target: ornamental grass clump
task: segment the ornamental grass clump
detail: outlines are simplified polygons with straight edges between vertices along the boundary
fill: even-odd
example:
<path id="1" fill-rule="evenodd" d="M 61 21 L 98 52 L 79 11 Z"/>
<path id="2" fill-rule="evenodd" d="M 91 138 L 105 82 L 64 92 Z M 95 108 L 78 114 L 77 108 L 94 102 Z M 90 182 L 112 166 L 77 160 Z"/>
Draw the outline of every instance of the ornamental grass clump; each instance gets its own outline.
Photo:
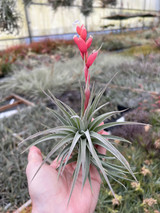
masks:
<path id="1" fill-rule="evenodd" d="M 38 139 L 30 145 L 24 151 L 28 150 L 32 146 L 40 143 L 58 139 L 58 142 L 54 145 L 52 149 L 45 158 L 43 162 L 33 177 L 34 180 L 36 175 L 45 162 L 52 156 L 56 156 L 58 164 L 58 177 L 62 175 L 66 165 L 76 161 L 76 166 L 73 175 L 73 180 L 70 192 L 69 200 L 70 200 L 79 172 L 82 172 L 82 190 L 84 186 L 87 179 L 88 179 L 92 190 L 92 185 L 90 175 L 90 170 L 91 166 L 96 167 L 101 177 L 105 179 L 113 195 L 115 194 L 110 183 L 110 178 L 120 183 L 118 179 L 127 179 L 127 174 L 130 174 L 136 181 L 136 178 L 131 169 L 130 165 L 122 154 L 118 150 L 115 145 L 114 141 L 130 142 L 120 137 L 107 134 L 104 129 L 120 125 L 131 124 L 138 124 L 133 122 L 114 122 L 104 123 L 105 120 L 119 113 L 119 111 L 108 112 L 98 116 L 96 116 L 97 112 L 103 107 L 107 105 L 108 103 L 98 106 L 101 98 L 106 89 L 108 84 L 96 94 L 94 85 L 90 92 L 90 78 L 89 69 L 95 60 L 100 50 L 94 51 L 89 55 L 88 51 L 93 39 L 91 36 L 86 40 L 87 36 L 87 32 L 83 24 L 80 28 L 78 25 L 76 29 L 79 36 L 74 36 L 74 40 L 78 47 L 84 63 L 85 89 L 81 85 L 81 110 L 80 115 L 78 114 L 66 104 L 56 98 L 51 92 L 45 93 L 49 98 L 57 107 L 61 113 L 61 114 L 55 110 L 51 110 L 54 116 L 61 122 L 62 126 L 49 129 L 39 132 L 25 139 L 25 140 L 20 143 L 23 144 L 27 141 L 38 137 Z M 98 147 L 102 147 L 106 150 L 106 154 L 100 153 Z M 115 164 L 115 158 L 121 163 Z"/>

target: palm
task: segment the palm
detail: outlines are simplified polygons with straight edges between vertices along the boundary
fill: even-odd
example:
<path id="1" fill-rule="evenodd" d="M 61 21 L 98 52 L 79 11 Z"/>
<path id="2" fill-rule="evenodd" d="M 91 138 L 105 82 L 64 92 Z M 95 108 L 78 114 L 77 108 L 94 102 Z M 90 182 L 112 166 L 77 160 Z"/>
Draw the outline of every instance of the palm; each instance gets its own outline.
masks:
<path id="1" fill-rule="evenodd" d="M 79 175 L 72 194 L 70 202 L 68 207 L 69 209 L 68 210 L 74 209 L 74 212 L 80 213 L 87 212 L 93 212 L 95 208 L 97 201 L 99 193 L 100 185 L 101 180 L 100 179 L 99 175 L 95 168 L 92 167 L 91 172 L 92 188 L 93 192 L 92 193 L 91 188 L 89 182 L 90 181 L 86 181 L 85 186 L 83 190 L 81 190 L 82 186 L 82 177 L 81 172 Z M 66 193 L 67 193 L 67 195 L 65 198 L 67 203 L 68 201 L 68 200 L 70 192 L 70 187 L 72 183 L 73 178 L 74 164 L 70 164 L 72 165 L 68 165 L 63 176 L 62 175 L 61 179 L 63 182 L 63 186 L 65 187 L 63 192 Z"/>
<path id="2" fill-rule="evenodd" d="M 100 183 L 101 181 L 98 172 L 95 167 L 91 167 L 91 177 L 93 193 L 90 186 L 89 181 L 86 181 L 85 185 L 83 190 L 81 190 L 82 184 L 82 178 L 81 171 L 76 182 L 70 201 L 68 207 L 67 206 L 68 201 L 70 193 L 71 186 L 73 178 L 72 178 L 75 167 L 75 163 L 72 163 L 66 166 L 62 176 L 61 175 L 58 181 L 57 177 L 58 173 L 56 169 L 57 164 L 55 160 L 50 166 L 45 164 L 40 170 L 32 182 L 30 181 L 41 163 L 42 159 L 41 155 L 38 156 L 39 160 L 29 161 L 27 168 L 27 174 L 29 186 L 29 190 L 32 202 L 33 208 L 34 213 L 34 208 L 36 209 L 39 204 L 43 205 L 43 202 L 50 209 L 48 212 L 54 212 L 58 213 L 65 212 L 69 213 L 72 212 L 81 213 L 90 212 L 90 213 L 94 211 L 97 201 L 100 188 Z M 35 158 L 35 152 L 33 158 Z M 57 208 L 58 205 L 58 210 Z M 67 212 L 66 210 L 67 207 Z M 52 211 L 51 210 L 52 207 Z"/>

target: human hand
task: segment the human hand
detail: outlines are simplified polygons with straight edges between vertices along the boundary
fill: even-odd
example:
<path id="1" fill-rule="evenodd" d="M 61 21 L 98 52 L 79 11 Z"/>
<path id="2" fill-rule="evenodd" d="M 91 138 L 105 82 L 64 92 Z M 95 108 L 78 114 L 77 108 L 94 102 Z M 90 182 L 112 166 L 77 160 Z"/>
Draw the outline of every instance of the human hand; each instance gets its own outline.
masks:
<path id="1" fill-rule="evenodd" d="M 42 156 L 41 151 L 36 147 L 34 146 L 30 148 L 28 159 L 28 164 L 26 170 L 29 192 L 32 202 L 32 212 L 35 213 L 93 213 L 95 209 L 98 199 L 99 191 L 100 189 L 101 179 L 97 170 L 94 166 L 91 166 L 90 171 L 93 193 L 91 190 L 90 185 L 88 180 L 87 180 L 83 189 L 81 191 L 82 183 L 82 177 L 81 171 L 76 182 L 69 204 L 67 205 L 69 197 L 72 181 L 72 177 L 75 167 L 75 163 L 68 164 L 65 168 L 64 172 L 58 179 L 57 177 L 58 173 L 56 169 L 57 167 L 57 162 L 58 161 L 54 160 L 51 165 L 44 164 L 37 174 L 33 180 L 32 179 L 37 170 L 42 162 Z M 104 148 L 98 147 L 98 151 L 103 154 L 105 154 Z"/>

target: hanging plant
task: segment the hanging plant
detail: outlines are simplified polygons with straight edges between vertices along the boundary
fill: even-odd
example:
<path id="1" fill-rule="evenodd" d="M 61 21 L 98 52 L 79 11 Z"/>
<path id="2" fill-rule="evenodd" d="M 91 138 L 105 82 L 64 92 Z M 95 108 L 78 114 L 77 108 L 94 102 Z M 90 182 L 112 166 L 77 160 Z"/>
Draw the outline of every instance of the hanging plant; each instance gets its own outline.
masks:
<path id="1" fill-rule="evenodd" d="M 1 0 L 0 3 L 0 30 L 4 32 L 11 33 L 15 32 L 14 31 L 18 32 L 20 27 L 20 23 L 21 19 L 19 14 L 16 9 L 16 1 L 14 0 Z"/>
<path id="2" fill-rule="evenodd" d="M 115 6 L 117 4 L 117 0 L 100 0 L 101 2 L 102 7 L 107 7 L 105 6 L 111 5 Z"/>
<path id="3" fill-rule="evenodd" d="M 55 0 L 57 1 L 53 0 L 48 0 L 49 4 L 50 3 L 54 10 L 55 10 L 59 7 L 62 6 L 66 7 L 67 6 L 72 6 L 72 5 L 74 1 L 75 0 Z"/>
<path id="4" fill-rule="evenodd" d="M 90 12 L 91 13 L 93 9 L 93 0 L 82 0 L 82 2 L 81 11 L 84 16 L 89 16 Z"/>
<path id="5" fill-rule="evenodd" d="M 25 5 L 25 6 L 29 6 L 32 2 L 32 0 L 23 0 L 23 1 Z"/>

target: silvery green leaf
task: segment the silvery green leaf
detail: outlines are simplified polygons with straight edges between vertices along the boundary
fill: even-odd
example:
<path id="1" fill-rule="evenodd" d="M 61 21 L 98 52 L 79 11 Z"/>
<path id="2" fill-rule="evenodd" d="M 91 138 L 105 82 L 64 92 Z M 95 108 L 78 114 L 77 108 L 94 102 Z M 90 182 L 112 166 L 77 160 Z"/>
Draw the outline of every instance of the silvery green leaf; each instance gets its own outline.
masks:
<path id="1" fill-rule="evenodd" d="M 99 92 L 97 96 L 96 94 L 94 101 L 93 99 L 93 102 L 89 108 L 88 106 L 87 114 L 85 111 L 83 118 L 84 121 L 87 121 L 88 119 L 95 110 L 98 104 L 103 93 L 104 92 L 100 92 L 100 94 Z"/>
<path id="2" fill-rule="evenodd" d="M 112 176 L 113 179 L 113 176 L 123 180 L 131 181 L 132 182 L 136 180 L 130 179 L 125 176 L 118 175 L 118 173 L 108 172 L 105 168 L 105 172 L 109 175 Z M 115 179 L 114 178 L 114 180 L 115 180 Z M 118 180 L 117 179 L 117 181 L 118 181 Z"/>
<path id="3" fill-rule="evenodd" d="M 71 126 L 61 126 L 53 128 L 38 132 L 28 137 L 19 143 L 19 146 L 23 144 L 25 142 L 29 140 L 37 137 L 43 135 L 54 133 L 62 133 L 64 134 L 66 132 L 71 133 L 75 133 L 76 129 L 75 127 Z"/>
<path id="4" fill-rule="evenodd" d="M 69 149 L 68 147 L 69 147 L 69 146 L 62 151 L 64 152 L 62 154 L 61 152 L 61 157 L 59 158 L 60 162 L 59 160 L 60 163 L 58 169 L 58 178 L 59 180 L 59 176 L 61 175 L 62 168 L 64 164 L 64 161 L 67 156 Z M 58 159 L 57 160 L 58 162 Z"/>
<path id="5" fill-rule="evenodd" d="M 59 138 L 63 138 L 67 135 L 65 134 L 51 134 L 49 135 L 48 135 L 37 140 L 27 147 L 22 153 L 23 153 L 30 149 L 30 147 L 34 146 L 45 141 L 51 140 L 55 139 L 54 140 Z"/>
<path id="6" fill-rule="evenodd" d="M 59 101 L 71 113 L 71 118 L 75 118 L 76 126 L 77 126 L 77 128 L 80 128 L 80 122 L 78 118 L 79 116 L 77 115 L 78 114 L 67 105 L 66 104 L 59 100 Z M 73 117 L 73 116 L 76 116 L 76 117 Z M 78 117 L 77 116 L 78 116 Z"/>
<path id="7" fill-rule="evenodd" d="M 69 194 L 68 205 L 70 200 L 76 181 L 77 180 L 81 165 L 81 151 L 79 148 L 78 153 L 78 155 L 76 167 L 74 172 L 73 179 L 71 187 L 70 196 Z"/>
<path id="8" fill-rule="evenodd" d="M 117 136 L 111 135 L 105 135 L 103 134 L 101 135 L 109 140 L 114 140 L 115 142 L 115 140 L 124 142 L 132 144 L 131 143 L 131 142 L 123 138 Z"/>
<path id="9" fill-rule="evenodd" d="M 103 122 L 103 121 L 112 116 L 120 113 L 120 111 L 112 111 L 114 112 L 109 112 L 101 115 L 97 117 L 88 125 L 89 129 L 89 130 L 93 130 Z"/>
<path id="10" fill-rule="evenodd" d="M 94 111 L 93 111 L 88 119 L 88 122 L 91 122 L 91 120 L 98 111 L 105 106 L 109 104 L 109 102 L 108 102 L 104 104 L 99 107 Z M 88 124 L 89 126 L 89 123 Z"/>
<path id="11" fill-rule="evenodd" d="M 81 139 L 80 144 L 81 154 L 82 168 L 82 190 L 83 188 L 85 183 L 88 176 L 89 168 L 86 167 L 89 167 L 89 162 L 87 162 L 88 160 L 87 155 L 86 157 L 87 152 L 86 147 L 87 149 L 86 143 L 86 139 Z"/>
<path id="12" fill-rule="evenodd" d="M 93 158 L 97 164 L 98 166 L 98 167 L 102 173 L 111 191 L 114 196 L 115 196 L 115 194 L 112 188 L 108 178 L 101 163 L 100 159 L 99 159 L 94 147 L 91 139 L 89 131 L 87 130 L 85 133 L 87 139 L 89 144 L 89 148 Z"/>
<path id="13" fill-rule="evenodd" d="M 65 146 L 59 154 L 57 158 L 57 162 L 60 161 L 64 154 L 65 155 L 67 153 L 68 153 L 70 146 L 70 142 L 69 144 Z M 72 137 L 71 142 L 73 139 Z"/>
<path id="14" fill-rule="evenodd" d="M 145 126 L 147 124 L 135 122 L 109 122 L 111 123 L 107 123 L 97 127 L 94 129 L 95 132 L 99 132 L 100 131 L 108 128 L 117 126 L 122 125 L 141 125 Z"/>
<path id="15" fill-rule="evenodd" d="M 84 130 L 85 128 L 85 127 L 84 123 L 80 117 L 81 116 L 75 115 L 74 115 L 70 118 L 72 119 L 76 119 L 77 126 L 80 131 Z"/>
<path id="16" fill-rule="evenodd" d="M 95 138 L 94 143 L 95 144 L 99 145 L 103 147 L 108 151 L 114 155 L 124 166 L 130 173 L 134 178 L 136 181 L 136 178 L 131 169 L 128 162 L 120 152 L 107 140 L 102 136 L 99 134 L 95 132 L 91 132 L 91 137 Z"/>
<path id="17" fill-rule="evenodd" d="M 126 191 L 126 188 L 124 184 L 123 184 L 115 178 L 109 173 L 108 174 L 106 170 L 105 170 L 108 176 L 115 181 L 124 187 Z M 125 179 L 125 178 L 124 177 L 124 179 Z"/>
<path id="18" fill-rule="evenodd" d="M 129 173 L 124 170 L 120 169 L 115 166 L 111 165 L 104 161 L 101 161 L 104 168 L 105 168 L 109 171 L 111 171 L 119 173 L 125 175 L 126 172 L 127 174 Z"/>
<path id="19" fill-rule="evenodd" d="M 92 193 L 93 193 L 92 183 L 90 175 L 90 171 L 88 174 L 88 178 L 90 186 Z"/>
<path id="20" fill-rule="evenodd" d="M 75 121 L 74 121 L 70 119 L 72 115 L 71 113 L 70 115 L 70 113 L 66 111 L 65 107 L 63 106 L 64 102 L 63 105 L 60 100 L 56 99 L 54 95 L 49 91 L 49 92 L 51 96 L 51 100 L 52 98 L 54 102 L 61 111 L 66 118 L 69 123 L 74 126 L 76 126 L 76 125 Z"/>
<path id="21" fill-rule="evenodd" d="M 80 135 L 78 131 L 77 131 L 74 137 L 74 139 L 72 136 L 73 140 L 71 144 L 70 149 L 68 153 L 67 157 L 65 161 L 65 163 L 63 167 L 62 174 L 63 172 L 65 167 L 74 149 L 81 136 L 81 133 Z"/>
<path id="22" fill-rule="evenodd" d="M 62 105 L 59 104 L 58 99 L 56 99 L 54 95 L 49 91 L 50 95 L 49 95 L 44 91 L 43 91 L 46 96 L 52 101 L 63 114 L 65 117 L 68 123 L 70 123 L 71 126 L 72 124 L 70 121 L 70 115 L 69 114 Z"/>
<path id="23" fill-rule="evenodd" d="M 105 155 L 98 153 L 98 157 L 101 159 L 102 157 L 102 159 L 111 160 L 115 160 L 117 158 L 113 157 L 109 157 Z"/>
<path id="24" fill-rule="evenodd" d="M 90 108 L 90 112 L 88 114 L 89 118 L 91 116 L 92 112 L 94 112 L 97 107 L 97 106 L 99 103 L 102 96 L 106 90 L 108 86 L 118 73 L 118 72 L 113 75 L 113 76 L 106 85 L 98 94 L 98 96 L 97 94 Z"/>
<path id="25" fill-rule="evenodd" d="M 62 124 L 66 125 L 70 125 L 70 123 L 66 121 L 68 120 L 65 119 L 58 113 L 56 111 L 49 108 L 48 108 L 51 113 L 57 118 L 58 118 L 58 119 Z"/>
<path id="26" fill-rule="evenodd" d="M 33 180 L 41 168 L 46 162 L 53 154 L 67 143 L 70 142 L 73 137 L 69 135 L 67 136 L 57 143 L 53 148 L 48 154 L 43 161 L 37 170 L 32 179 Z"/>

